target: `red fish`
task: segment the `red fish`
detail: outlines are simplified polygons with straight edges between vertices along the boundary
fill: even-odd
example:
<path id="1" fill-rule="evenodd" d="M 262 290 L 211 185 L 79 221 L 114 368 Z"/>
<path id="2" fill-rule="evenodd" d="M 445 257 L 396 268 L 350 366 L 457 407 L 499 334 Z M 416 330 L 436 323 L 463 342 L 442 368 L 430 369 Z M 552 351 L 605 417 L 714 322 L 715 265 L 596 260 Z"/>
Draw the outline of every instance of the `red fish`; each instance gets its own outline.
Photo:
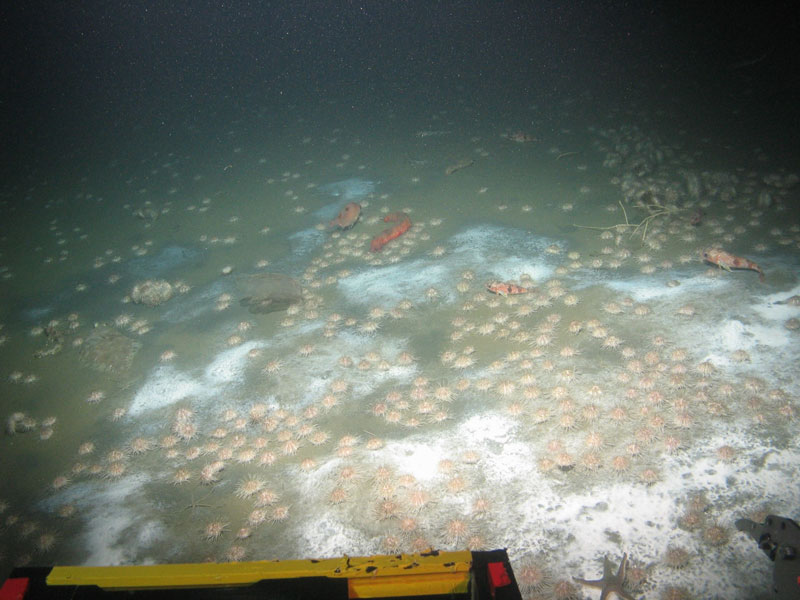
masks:
<path id="1" fill-rule="evenodd" d="M 487 284 L 487 290 L 493 293 L 504 296 L 519 294 L 529 293 L 530 290 L 512 283 L 498 282 L 494 282 Z"/>
<path id="2" fill-rule="evenodd" d="M 374 252 L 380 251 L 385 244 L 405 233 L 412 226 L 409 218 L 404 212 L 395 212 L 384 217 L 384 222 L 399 222 L 393 227 L 386 229 L 374 238 L 371 243 L 370 249 Z"/>
<path id="3" fill-rule="evenodd" d="M 355 225 L 359 218 L 361 210 L 360 204 L 352 202 L 345 205 L 336 218 L 329 223 L 329 227 L 337 227 L 344 230 L 349 229 Z"/>
<path id="4" fill-rule="evenodd" d="M 704 261 L 717 266 L 728 271 L 735 269 L 739 269 L 752 270 L 759 273 L 759 278 L 762 283 L 765 278 L 763 271 L 756 263 L 744 258 L 733 255 L 719 248 L 708 248 L 702 252 L 702 257 Z"/>

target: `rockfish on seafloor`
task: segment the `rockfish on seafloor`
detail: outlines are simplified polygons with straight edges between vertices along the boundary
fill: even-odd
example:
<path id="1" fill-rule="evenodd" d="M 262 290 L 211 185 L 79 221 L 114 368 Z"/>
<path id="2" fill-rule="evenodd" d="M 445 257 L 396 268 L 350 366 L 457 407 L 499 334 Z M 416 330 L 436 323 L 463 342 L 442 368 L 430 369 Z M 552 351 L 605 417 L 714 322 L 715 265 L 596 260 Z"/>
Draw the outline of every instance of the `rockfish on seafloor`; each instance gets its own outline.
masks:
<path id="1" fill-rule="evenodd" d="M 355 225 L 359 218 L 361 210 L 361 205 L 355 202 L 350 202 L 344 206 L 336 218 L 332 220 L 329 224 L 330 227 L 337 227 L 344 230 L 349 229 Z"/>
<path id="2" fill-rule="evenodd" d="M 760 267 L 754 262 L 744 258 L 733 255 L 719 248 L 708 248 L 702 252 L 702 257 L 704 261 L 717 266 L 728 271 L 735 269 L 739 269 L 752 270 L 759 273 L 759 278 L 762 283 L 765 278 L 764 274 Z"/>
<path id="3" fill-rule="evenodd" d="M 528 293 L 530 290 L 512 283 L 498 282 L 493 282 L 486 285 L 487 290 L 493 293 L 504 296 Z"/>
<path id="4" fill-rule="evenodd" d="M 410 229 L 411 225 L 409 217 L 403 212 L 391 213 L 384 217 L 384 222 L 395 222 L 398 224 L 384 230 L 373 239 L 370 246 L 371 252 L 377 252 L 381 250 L 384 245 L 402 235 Z"/>

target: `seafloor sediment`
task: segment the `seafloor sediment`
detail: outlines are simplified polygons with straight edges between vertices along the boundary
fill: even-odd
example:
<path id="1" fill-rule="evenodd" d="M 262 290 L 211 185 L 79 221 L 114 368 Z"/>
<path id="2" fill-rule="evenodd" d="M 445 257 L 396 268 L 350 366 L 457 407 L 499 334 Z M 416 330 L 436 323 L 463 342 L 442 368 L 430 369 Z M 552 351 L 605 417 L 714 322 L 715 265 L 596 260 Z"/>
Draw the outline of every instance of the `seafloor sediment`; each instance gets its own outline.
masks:
<path id="1" fill-rule="evenodd" d="M 441 168 L 414 175 L 395 193 L 381 191 L 387 173 L 318 184 L 314 173 L 276 177 L 265 184 L 270 195 L 290 202 L 271 223 L 240 217 L 251 205 L 178 198 L 151 204 L 159 218 L 142 221 L 130 207 L 131 227 L 148 239 L 129 248 L 107 246 L 70 235 L 71 220 L 56 219 L 48 234 L 56 243 L 34 258 L 38 263 L 74 265 L 51 294 L 22 293 L 18 308 L 5 307 L 2 335 L 4 409 L 15 423 L 32 422 L 2 439 L 7 469 L 28 473 L 2 502 L 4 565 L 59 562 L 98 564 L 254 559 L 462 548 L 508 547 L 525 594 L 531 597 L 600 576 L 603 556 L 630 557 L 628 588 L 636 594 L 683 586 L 697 595 L 743 592 L 742 564 L 769 578 L 751 542 L 733 529 L 735 518 L 796 511 L 797 318 L 799 225 L 786 209 L 797 200 L 796 175 L 756 168 L 704 171 L 678 144 L 665 144 L 636 127 L 620 126 L 586 133 L 587 154 L 565 157 L 563 148 L 531 146 L 536 161 L 552 168 L 550 186 L 513 196 L 492 191 L 504 177 L 481 165 L 515 148 L 509 139 L 485 140 L 475 150 L 475 165 L 440 182 Z M 302 300 L 278 311 L 253 311 L 240 304 L 242 276 L 275 271 L 301 284 Z M 700 261 L 701 249 L 721 246 L 758 262 L 767 274 L 763 285 L 752 271 L 727 272 Z M 127 294 L 140 277 L 168 279 L 179 293 L 159 306 L 132 305 Z M 385 215 L 399 209 L 410 215 L 412 227 L 377 253 L 368 251 Z M 351 231 L 329 232 L 316 225 L 354 199 L 363 204 L 362 220 Z M 503 297 L 486 291 L 492 280 L 520 282 L 530 293 Z M 11 291 L 26 269 L 12 260 L 3 265 L 3 285 Z M 169 223 L 194 220 L 186 239 L 176 241 Z M 30 359 L 56 333 L 62 348 Z M 108 339 L 124 356 L 101 354 Z"/>

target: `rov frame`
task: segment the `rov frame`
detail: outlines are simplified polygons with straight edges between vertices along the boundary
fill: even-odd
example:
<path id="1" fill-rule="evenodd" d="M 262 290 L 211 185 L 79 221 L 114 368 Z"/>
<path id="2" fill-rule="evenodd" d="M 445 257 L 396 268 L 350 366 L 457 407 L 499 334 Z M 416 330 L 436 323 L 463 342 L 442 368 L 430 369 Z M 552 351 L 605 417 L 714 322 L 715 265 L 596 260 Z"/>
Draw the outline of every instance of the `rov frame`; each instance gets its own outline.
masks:
<path id="1" fill-rule="evenodd" d="M 14 569 L 0 591 L 0 600 L 152 600 L 164 598 L 187 600 L 227 599 L 232 600 L 267 599 L 293 600 L 298 599 L 405 598 L 490 600 L 522 600 L 506 550 L 443 552 L 432 550 L 423 553 L 325 559 L 105 567 L 26 567 Z"/>

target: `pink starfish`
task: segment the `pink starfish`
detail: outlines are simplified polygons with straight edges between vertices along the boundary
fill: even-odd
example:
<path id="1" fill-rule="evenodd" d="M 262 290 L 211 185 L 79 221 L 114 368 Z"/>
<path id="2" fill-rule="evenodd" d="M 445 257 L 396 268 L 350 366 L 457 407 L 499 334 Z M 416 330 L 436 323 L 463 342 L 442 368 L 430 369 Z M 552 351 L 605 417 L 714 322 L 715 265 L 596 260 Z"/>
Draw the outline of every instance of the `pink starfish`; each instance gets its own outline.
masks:
<path id="1" fill-rule="evenodd" d="M 636 600 L 628 593 L 623 590 L 626 575 L 627 559 L 627 554 L 624 555 L 615 576 L 613 566 L 608 557 L 604 557 L 604 573 L 602 578 L 598 580 L 586 580 L 575 577 L 574 580 L 584 585 L 596 588 L 601 589 L 600 600 L 605 600 L 609 598 L 612 593 L 622 600 Z"/>

